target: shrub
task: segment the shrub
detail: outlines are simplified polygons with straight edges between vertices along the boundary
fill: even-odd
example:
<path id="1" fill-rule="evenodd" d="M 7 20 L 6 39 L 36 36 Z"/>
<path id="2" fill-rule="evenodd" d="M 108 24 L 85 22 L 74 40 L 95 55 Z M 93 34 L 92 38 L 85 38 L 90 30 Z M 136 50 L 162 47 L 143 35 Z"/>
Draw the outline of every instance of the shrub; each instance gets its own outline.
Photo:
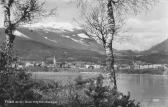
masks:
<path id="1" fill-rule="evenodd" d="M 90 79 L 90 81 L 87 81 L 87 84 L 86 81 L 87 80 L 82 80 L 81 77 L 77 79 L 76 80 L 77 83 L 75 84 L 79 87 L 80 84 L 83 88 L 84 86 L 83 84 L 85 84 L 85 87 L 84 91 L 88 98 L 90 98 L 90 102 L 87 102 L 91 105 L 89 106 L 96 107 L 139 107 L 140 105 L 139 103 L 135 104 L 135 100 L 131 100 L 130 97 L 130 93 L 127 94 L 129 95 L 124 95 L 121 93 L 120 93 L 114 88 L 111 89 L 109 86 L 105 86 L 103 85 L 103 81 L 104 79 L 102 75 L 99 75 L 98 77 L 94 79 Z"/>
<path id="2" fill-rule="evenodd" d="M 1 47 L 0 58 L 1 63 L 0 70 L 0 105 L 5 106 L 9 106 L 11 107 L 15 105 L 16 104 L 9 104 L 5 103 L 5 100 L 16 101 L 22 101 L 27 100 L 27 101 L 39 99 L 39 95 L 33 91 L 34 83 L 35 82 L 31 79 L 31 75 L 28 73 L 23 69 L 17 69 L 16 67 L 12 67 L 12 64 L 15 64 L 17 62 L 16 57 L 14 57 L 12 49 L 7 51 L 3 48 L 4 46 Z M 22 104 L 20 104 L 16 107 L 23 106 L 23 104 Z"/>

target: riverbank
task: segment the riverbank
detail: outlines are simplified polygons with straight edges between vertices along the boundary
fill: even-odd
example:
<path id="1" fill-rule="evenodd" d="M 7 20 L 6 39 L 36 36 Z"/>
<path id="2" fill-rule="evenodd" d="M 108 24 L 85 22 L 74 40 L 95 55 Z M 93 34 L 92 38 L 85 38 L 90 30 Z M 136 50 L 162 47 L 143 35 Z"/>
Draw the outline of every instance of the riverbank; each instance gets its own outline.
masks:
<path id="1" fill-rule="evenodd" d="M 165 71 L 162 69 L 140 69 L 134 70 L 127 69 L 123 70 L 118 70 L 117 73 L 123 74 L 121 73 L 126 74 L 145 74 L 158 75 L 163 75 Z"/>

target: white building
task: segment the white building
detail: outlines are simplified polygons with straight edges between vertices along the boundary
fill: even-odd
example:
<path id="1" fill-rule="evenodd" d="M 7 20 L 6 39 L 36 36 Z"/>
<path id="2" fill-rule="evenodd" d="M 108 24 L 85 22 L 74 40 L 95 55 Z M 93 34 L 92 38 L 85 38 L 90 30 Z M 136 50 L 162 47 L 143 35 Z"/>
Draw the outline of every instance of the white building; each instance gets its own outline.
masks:
<path id="1" fill-rule="evenodd" d="M 34 65 L 34 64 L 30 62 L 26 62 L 25 65 L 25 67 L 33 67 Z"/>

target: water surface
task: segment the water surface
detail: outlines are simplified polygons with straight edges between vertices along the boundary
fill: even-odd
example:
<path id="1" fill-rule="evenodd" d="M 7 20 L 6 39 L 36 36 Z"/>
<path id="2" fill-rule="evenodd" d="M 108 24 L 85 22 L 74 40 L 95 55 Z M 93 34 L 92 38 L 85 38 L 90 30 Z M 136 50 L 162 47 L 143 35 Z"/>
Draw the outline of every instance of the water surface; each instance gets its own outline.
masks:
<path id="1" fill-rule="evenodd" d="M 141 103 L 141 107 L 168 107 L 168 76 L 156 75 L 144 75 L 140 74 L 135 75 L 129 74 L 119 74 L 117 77 L 118 87 L 121 92 L 127 93 L 129 90 L 131 93 L 131 97 L 136 99 L 136 101 L 140 101 Z"/>

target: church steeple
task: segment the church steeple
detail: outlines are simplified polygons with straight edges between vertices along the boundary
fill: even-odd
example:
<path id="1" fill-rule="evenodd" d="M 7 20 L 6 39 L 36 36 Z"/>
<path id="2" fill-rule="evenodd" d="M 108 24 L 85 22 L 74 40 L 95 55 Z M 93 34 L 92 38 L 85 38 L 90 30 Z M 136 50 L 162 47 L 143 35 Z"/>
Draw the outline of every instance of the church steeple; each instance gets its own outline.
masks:
<path id="1" fill-rule="evenodd" d="M 55 55 L 53 59 L 53 64 L 56 66 L 57 61 L 56 60 Z"/>

